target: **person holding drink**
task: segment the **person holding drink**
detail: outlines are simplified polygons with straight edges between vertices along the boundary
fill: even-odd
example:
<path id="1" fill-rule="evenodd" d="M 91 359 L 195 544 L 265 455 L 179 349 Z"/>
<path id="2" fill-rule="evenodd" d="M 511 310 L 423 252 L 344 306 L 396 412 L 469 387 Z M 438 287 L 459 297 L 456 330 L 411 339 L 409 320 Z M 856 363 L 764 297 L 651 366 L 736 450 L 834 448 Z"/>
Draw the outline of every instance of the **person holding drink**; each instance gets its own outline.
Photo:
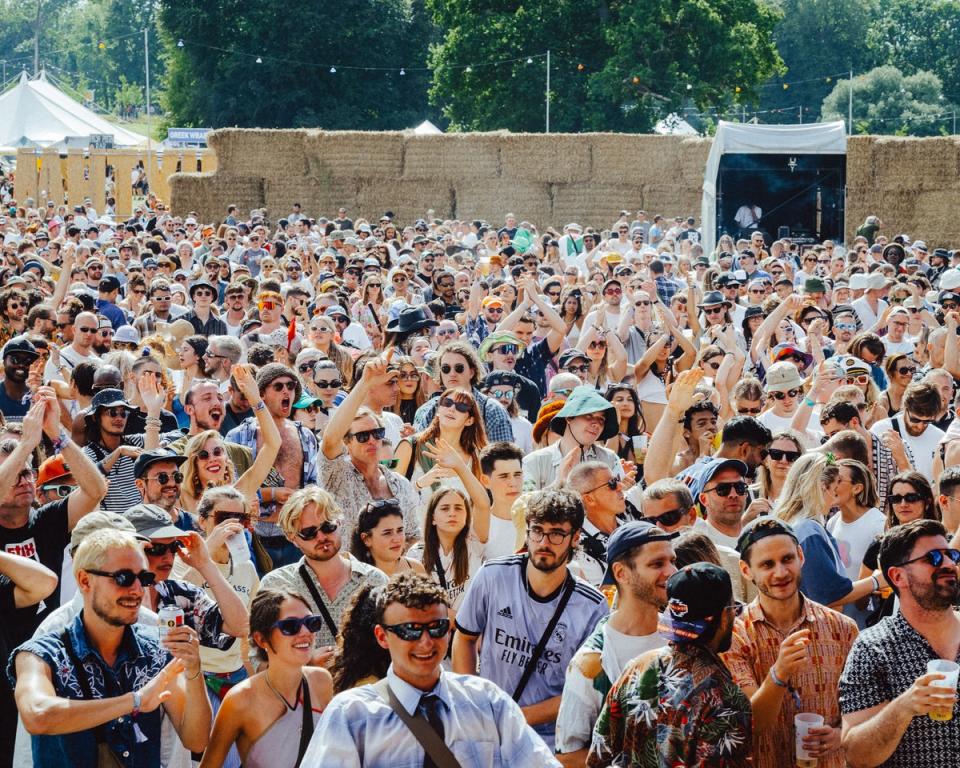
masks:
<path id="1" fill-rule="evenodd" d="M 960 593 L 957 571 L 960 550 L 950 549 L 943 524 L 936 520 L 918 519 L 888 530 L 881 543 L 879 557 L 881 569 L 900 601 L 900 612 L 863 631 L 854 643 L 840 680 L 839 694 L 843 721 L 842 743 L 850 766 L 875 766 L 941 768 L 957 765 L 960 742 L 960 720 L 953 717 L 956 704 L 956 671 L 949 676 L 940 671 L 930 671 L 930 663 L 941 660 L 956 662 L 960 656 L 960 619 L 954 609 Z"/>
<path id="2" fill-rule="evenodd" d="M 792 526 L 775 518 L 763 516 L 743 530 L 737 542 L 742 574 L 757 587 L 758 595 L 735 621 L 731 648 L 722 656 L 733 678 L 750 699 L 753 713 L 753 756 L 755 768 L 781 768 L 795 764 L 800 768 L 843 768 L 846 764 L 841 746 L 840 711 L 836 688 L 847 656 L 858 632 L 854 620 L 809 599 L 800 590 L 804 555 Z"/>

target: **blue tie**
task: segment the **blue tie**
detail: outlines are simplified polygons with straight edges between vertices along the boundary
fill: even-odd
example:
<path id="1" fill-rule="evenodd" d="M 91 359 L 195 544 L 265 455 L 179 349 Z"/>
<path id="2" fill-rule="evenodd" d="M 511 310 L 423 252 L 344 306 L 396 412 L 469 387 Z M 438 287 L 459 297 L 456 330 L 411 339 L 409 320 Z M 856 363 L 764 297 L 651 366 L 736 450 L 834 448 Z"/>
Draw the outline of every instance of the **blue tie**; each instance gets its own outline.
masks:
<path id="1" fill-rule="evenodd" d="M 439 709 L 440 700 L 435 694 L 426 694 L 421 697 L 418 709 L 426 718 L 430 725 L 442 741 L 445 736 L 444 728 Z M 423 768 L 438 768 L 435 762 L 425 753 Z"/>

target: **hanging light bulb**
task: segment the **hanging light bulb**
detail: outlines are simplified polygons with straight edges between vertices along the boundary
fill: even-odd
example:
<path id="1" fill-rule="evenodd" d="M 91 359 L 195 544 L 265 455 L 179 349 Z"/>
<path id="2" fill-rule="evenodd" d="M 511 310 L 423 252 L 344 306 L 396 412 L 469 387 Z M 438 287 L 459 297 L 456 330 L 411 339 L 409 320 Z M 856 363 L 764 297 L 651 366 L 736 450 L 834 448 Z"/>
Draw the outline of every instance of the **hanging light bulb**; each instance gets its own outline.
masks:
<path id="1" fill-rule="evenodd" d="M 332 65 L 329 71 L 331 74 L 335 74 L 337 71 L 335 67 L 333 66 Z"/>
<path id="2" fill-rule="evenodd" d="M 533 62 L 533 61 L 532 57 L 528 57 L 526 61 L 527 64 L 532 64 Z"/>
<path id="3" fill-rule="evenodd" d="M 406 73 L 404 68 L 401 68 L 399 72 L 400 77 L 401 76 L 405 76 Z"/>
<path id="4" fill-rule="evenodd" d="M 639 85 L 640 81 L 640 79 L 637 75 L 632 78 L 632 83 L 635 85 Z"/>
<path id="5" fill-rule="evenodd" d="M 465 72 L 467 73 L 471 73 L 472 71 L 472 67 L 468 66 L 465 68 Z"/>
<path id="6" fill-rule="evenodd" d="M 262 64 L 263 63 L 262 58 L 258 55 L 256 59 L 256 63 L 258 64 Z"/>
<path id="7" fill-rule="evenodd" d="M 689 91 L 693 89 L 693 85 L 688 83 L 686 86 L 686 90 Z"/>
<path id="8" fill-rule="evenodd" d="M 580 71 L 582 72 L 585 68 L 584 64 L 580 63 L 577 66 L 578 71 Z"/>
<path id="9" fill-rule="evenodd" d="M 178 48 L 183 48 L 184 46 L 184 41 L 181 39 L 179 39 L 177 45 Z"/>

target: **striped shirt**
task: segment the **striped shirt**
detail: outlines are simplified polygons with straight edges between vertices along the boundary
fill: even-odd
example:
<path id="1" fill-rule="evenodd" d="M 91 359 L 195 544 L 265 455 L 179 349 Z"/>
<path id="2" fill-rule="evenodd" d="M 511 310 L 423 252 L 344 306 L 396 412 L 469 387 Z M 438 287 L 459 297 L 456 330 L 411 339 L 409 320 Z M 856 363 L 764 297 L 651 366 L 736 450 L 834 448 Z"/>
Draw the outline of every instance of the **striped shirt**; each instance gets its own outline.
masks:
<path id="1" fill-rule="evenodd" d="M 455 674 L 441 670 L 440 678 L 432 693 L 440 699 L 439 709 L 444 731 L 444 741 L 463 768 L 496 768 L 529 766 L 556 768 L 560 764 L 543 741 L 526 722 L 520 707 L 494 684 L 475 676 Z M 424 750 L 408 728 L 390 706 L 371 685 L 366 685 L 346 691 L 334 697 L 320 719 L 302 763 L 306 766 L 334 766 L 342 768 L 423 768 L 425 756 Z M 412 715 L 417 711 L 423 692 L 397 677 L 391 665 L 387 675 L 389 686 L 405 710 Z"/>

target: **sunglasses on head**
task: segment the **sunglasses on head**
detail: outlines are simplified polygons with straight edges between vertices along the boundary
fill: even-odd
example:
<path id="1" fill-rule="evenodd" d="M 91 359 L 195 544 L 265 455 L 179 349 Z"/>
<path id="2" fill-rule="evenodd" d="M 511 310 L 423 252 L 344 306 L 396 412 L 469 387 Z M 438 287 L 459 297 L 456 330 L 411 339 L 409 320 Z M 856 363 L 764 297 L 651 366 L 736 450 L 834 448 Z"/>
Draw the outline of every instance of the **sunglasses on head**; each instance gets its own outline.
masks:
<path id="1" fill-rule="evenodd" d="M 645 515 L 642 519 L 647 522 L 657 525 L 671 527 L 678 524 L 683 518 L 687 514 L 687 510 L 681 508 L 677 508 L 665 512 L 655 517 Z"/>
<path id="2" fill-rule="evenodd" d="M 458 412 L 466 414 L 470 413 L 471 407 L 468 403 L 456 401 L 450 397 L 445 397 L 439 401 L 439 406 L 446 408 L 455 408 Z"/>
<path id="3" fill-rule="evenodd" d="M 776 391 L 771 393 L 772 397 L 777 400 L 782 400 L 786 398 L 793 399 L 797 397 L 800 393 L 802 389 L 797 388 L 791 389 L 785 392 L 781 391 Z"/>
<path id="4" fill-rule="evenodd" d="M 172 481 L 174 483 L 178 485 L 183 482 L 184 476 L 181 472 L 177 471 L 172 473 L 164 472 L 158 472 L 155 476 L 148 478 L 144 478 L 146 481 L 153 480 L 162 485 L 166 485 Z"/>
<path id="5" fill-rule="evenodd" d="M 452 370 L 458 374 L 463 374 L 467 370 L 467 366 L 462 363 L 457 363 L 452 366 L 448 364 L 441 365 L 441 372 L 444 374 L 449 374 Z"/>
<path id="6" fill-rule="evenodd" d="M 167 543 L 154 543 L 149 545 L 144 548 L 144 552 L 149 556 L 156 557 L 161 557 L 168 553 L 175 554 L 185 545 L 180 540 L 176 539 Z"/>
<path id="7" fill-rule="evenodd" d="M 348 437 L 355 439 L 357 443 L 363 444 L 367 442 L 372 438 L 381 442 L 384 438 L 386 433 L 386 428 L 375 428 L 375 429 L 360 431 L 352 434 L 348 433 Z"/>
<path id="8" fill-rule="evenodd" d="M 337 521 L 326 521 L 318 526 L 311 526 L 303 529 L 297 532 L 297 536 L 302 540 L 307 541 L 315 540 L 319 532 L 325 535 L 330 535 L 336 532 L 339 528 L 341 523 L 338 519 Z"/>
<path id="9" fill-rule="evenodd" d="M 321 631 L 324 626 L 324 620 L 322 616 L 316 615 L 310 615 L 302 617 L 292 617 L 276 621 L 271 627 L 277 629 L 285 636 L 296 636 L 304 626 L 312 634 Z"/>
<path id="10" fill-rule="evenodd" d="M 425 630 L 432 639 L 440 639 L 449 634 L 451 625 L 449 619 L 440 619 L 435 621 L 427 623 L 408 622 L 392 625 L 380 624 L 383 629 L 394 634 L 402 640 L 408 642 L 414 642 L 420 640 Z"/>
<path id="11" fill-rule="evenodd" d="M 507 343 L 509 344 L 502 344 L 490 351 L 493 352 L 505 355 L 513 355 L 518 354 L 520 350 L 518 344 Z"/>
<path id="12" fill-rule="evenodd" d="M 139 580 L 141 586 L 146 587 L 152 586 L 156 580 L 156 575 L 152 572 L 145 570 L 137 572 L 130 569 L 123 569 L 115 571 L 104 571 L 100 570 L 86 569 L 86 573 L 93 575 L 110 578 L 114 580 L 117 585 L 121 587 L 128 587 L 132 586 L 134 582 Z"/>
<path id="13" fill-rule="evenodd" d="M 925 561 L 934 568 L 940 567 L 946 557 L 955 565 L 960 563 L 960 550 L 954 549 L 933 549 L 915 558 L 900 563 L 895 567 L 902 567 L 915 562 L 921 561 Z"/>
<path id="14" fill-rule="evenodd" d="M 725 482 L 719 483 L 712 488 L 705 488 L 703 492 L 707 493 L 713 491 L 720 497 L 727 497 L 732 491 L 741 496 L 746 495 L 748 488 L 747 482 L 738 481 L 736 482 Z"/>

